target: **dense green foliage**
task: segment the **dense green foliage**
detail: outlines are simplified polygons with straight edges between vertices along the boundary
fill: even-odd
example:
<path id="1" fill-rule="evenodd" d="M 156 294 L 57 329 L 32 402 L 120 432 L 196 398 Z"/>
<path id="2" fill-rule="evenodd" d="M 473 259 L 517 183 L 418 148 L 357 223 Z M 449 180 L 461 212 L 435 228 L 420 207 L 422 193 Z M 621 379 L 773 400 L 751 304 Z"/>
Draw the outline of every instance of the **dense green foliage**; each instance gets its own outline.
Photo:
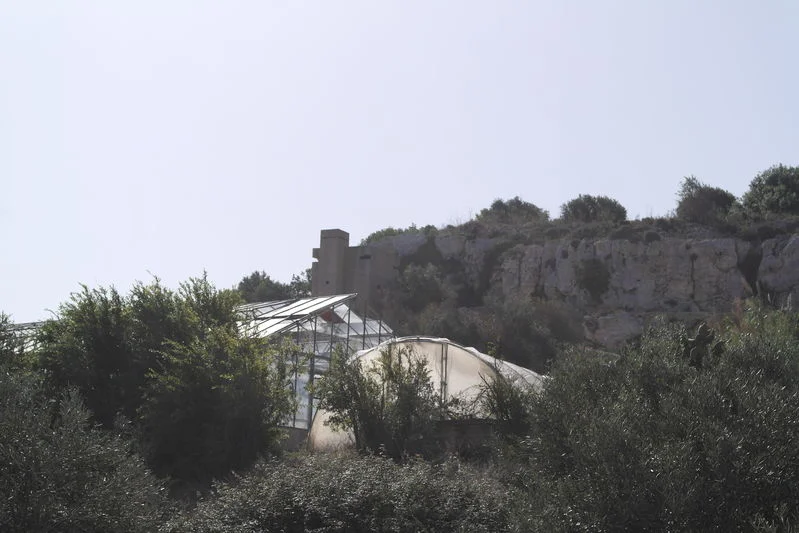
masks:
<path id="1" fill-rule="evenodd" d="M 377 242 L 381 240 L 400 235 L 409 234 L 409 233 L 414 234 L 433 235 L 438 231 L 436 227 L 432 225 L 427 225 L 420 228 L 413 224 L 406 228 L 399 228 L 389 227 L 373 232 L 363 239 L 360 244 L 362 246 Z"/>
<path id="2" fill-rule="evenodd" d="M 10 371 L 20 371 L 32 369 L 35 364 L 35 358 L 29 353 L 25 353 L 23 338 L 13 328 L 13 324 L 8 316 L 0 311 L 0 367 Z"/>
<path id="3" fill-rule="evenodd" d="M 60 307 L 58 320 L 47 322 L 41 334 L 40 363 L 52 396 L 70 386 L 77 387 L 98 424 L 110 429 L 120 414 L 132 422 L 140 437 L 140 444 L 151 467 L 157 472 L 183 481 L 206 483 L 232 469 L 245 467 L 277 442 L 276 423 L 291 411 L 292 396 L 287 386 L 287 369 L 283 357 L 275 349 L 239 335 L 234 308 L 241 300 L 234 290 L 217 290 L 204 277 L 184 282 L 176 293 L 164 287 L 157 278 L 150 285 L 137 284 L 126 298 L 113 289 L 84 289 Z"/>
<path id="4" fill-rule="evenodd" d="M 578 265 L 575 274 L 577 283 L 579 287 L 587 291 L 592 301 L 598 303 L 602 301 L 602 295 L 607 292 L 610 285 L 610 272 L 606 264 L 602 261 L 596 258 L 592 258 L 584 261 Z"/>
<path id="5" fill-rule="evenodd" d="M 148 459 L 158 474 L 202 484 L 226 475 L 230 471 L 248 467 L 263 453 L 274 452 L 281 439 L 279 426 L 293 410 L 294 397 L 290 394 L 291 372 L 286 359 L 272 348 L 265 348 L 259 340 L 243 338 L 225 328 L 213 328 L 204 339 L 197 339 L 188 344 L 170 344 L 165 351 L 162 365 L 148 374 L 149 382 L 140 411 L 141 428 Z"/>
<path id="6" fill-rule="evenodd" d="M 218 487 L 216 496 L 200 503 L 194 512 L 173 521 L 170 530 L 176 532 L 252 533 L 259 532 L 291 533 L 312 532 L 320 533 L 369 532 L 500 532 L 512 530 L 511 520 L 513 504 L 506 491 L 497 481 L 476 470 L 454 463 L 435 466 L 420 461 L 397 466 L 393 461 L 370 456 L 320 455 L 275 463 L 260 464 L 245 478 Z"/>
<path id="7" fill-rule="evenodd" d="M 493 346 L 509 361 L 543 373 L 563 346 L 582 341 L 583 333 L 579 315 L 562 303 L 541 298 L 515 298 L 504 301 L 489 301 L 478 311 L 458 306 L 455 298 L 450 295 L 457 292 L 448 282 L 441 280 L 441 289 L 400 294 L 406 301 L 417 301 L 416 307 L 407 306 L 409 311 L 422 307 L 420 311 L 407 312 L 398 323 L 398 329 L 404 332 L 424 331 L 427 335 L 444 337 L 485 352 Z M 434 301 L 426 296 L 440 292 L 448 296 L 442 301 Z M 429 273 L 432 269 L 428 268 L 424 270 Z"/>
<path id="8" fill-rule="evenodd" d="M 332 413 L 329 422 L 334 428 L 352 431 L 355 437 L 356 448 L 360 451 L 383 454 L 398 461 L 405 459 L 409 453 L 423 452 L 422 446 L 428 442 L 436 421 L 444 418 L 448 407 L 434 389 L 426 361 L 407 350 L 390 346 L 381 352 L 378 360 L 364 364 L 358 359 L 341 352 L 334 355 L 329 372 L 316 385 L 314 392 L 319 399 L 319 407 Z"/>
<path id="9" fill-rule="evenodd" d="M 310 268 L 301 275 L 294 275 L 290 283 L 284 283 L 274 280 L 263 271 L 255 271 L 241 280 L 237 288 L 243 300 L 249 303 L 285 300 L 309 296 L 311 291 L 310 278 Z"/>
<path id="10" fill-rule="evenodd" d="M 522 223 L 534 221 L 547 221 L 549 218 L 549 213 L 535 205 L 525 201 L 517 196 L 506 201 L 498 199 L 493 202 L 490 207 L 480 211 L 475 218 L 479 222 L 492 222 L 509 224 L 514 223 Z"/>
<path id="11" fill-rule="evenodd" d="M 0 529 L 5 532 L 27 532 L 48 531 L 79 532 L 92 531 L 147 532 L 156 530 L 166 509 L 162 485 L 146 468 L 143 461 L 131 451 L 131 445 L 118 429 L 107 431 L 92 428 L 89 423 L 90 414 L 84 407 L 75 391 L 66 391 L 53 402 L 49 400 L 36 377 L 0 367 Z"/>
<path id="12" fill-rule="evenodd" d="M 366 368 L 337 355 L 327 378 L 317 382 L 322 407 L 334 410 L 334 424 L 355 430 L 363 456 L 304 456 L 263 463 L 247 473 L 246 467 L 277 438 L 275 428 L 291 401 L 285 396 L 262 396 L 263 391 L 287 390 L 284 363 L 253 340 L 239 337 L 227 321 L 225 298 L 202 280 L 194 280 L 175 295 L 157 284 L 138 287 L 126 298 L 111 290 L 83 291 L 61 310 L 66 324 L 46 330 L 43 348 L 62 349 L 80 389 L 71 389 L 65 371 L 43 350 L 41 366 L 7 365 L 17 352 L 4 350 L 6 364 L 0 370 L 0 524 L 8 531 L 149 531 L 157 529 L 177 531 L 481 531 L 782 531 L 799 520 L 799 412 L 799 315 L 754 305 L 693 334 L 680 325 L 658 324 L 619 355 L 579 351 L 556 359 L 542 390 L 521 389 L 502 379 L 485 382 L 480 407 L 494 414 L 496 438 L 492 464 L 468 467 L 456 461 L 426 463 L 410 458 L 430 436 L 436 422 L 454 415 L 454 404 L 442 404 L 426 366 L 410 354 L 388 354 Z M 153 346 L 154 364 L 144 372 L 142 398 L 131 427 L 115 418 L 103 430 L 89 425 L 100 416 L 85 409 L 77 394 L 96 399 L 103 380 L 115 380 L 123 393 L 137 375 L 133 364 L 113 374 L 111 362 L 137 360 L 142 346 Z M 242 473 L 231 482 L 219 484 L 194 508 L 168 518 L 163 488 L 135 452 L 141 449 L 164 477 L 194 481 L 224 476 L 231 468 Z M 97 407 L 106 416 L 125 412 L 126 395 L 107 391 L 118 410 Z M 183 341 L 160 341 L 169 329 Z M 9 339 L 8 320 L 2 321 L 0 335 Z M 43 368 L 47 386 L 43 386 L 36 368 Z"/>
<path id="13" fill-rule="evenodd" d="M 443 281 L 439 268 L 429 263 L 425 265 L 410 264 L 399 275 L 398 286 L 402 306 L 415 313 L 421 311 L 430 304 L 442 302 L 454 296 Z"/>
<path id="14" fill-rule="evenodd" d="M 684 178 L 678 193 L 678 203 L 675 215 L 684 220 L 702 224 L 712 224 L 723 218 L 737 202 L 735 196 L 723 189 L 706 185 L 693 176 Z"/>
<path id="15" fill-rule="evenodd" d="M 611 359 L 584 352 L 558 361 L 543 392 L 526 406 L 529 436 L 515 456 L 524 458 L 515 483 L 530 495 L 532 508 L 538 509 L 537 523 L 541 530 L 596 531 L 618 530 L 651 531 L 723 531 L 752 530 L 752 524 L 778 524 L 785 520 L 796 522 L 799 505 L 799 451 L 794 444 L 799 436 L 799 412 L 795 409 L 799 391 L 799 323 L 797 317 L 755 308 L 718 338 L 706 329 L 692 339 L 682 327 L 665 326 L 649 331 L 639 346 Z"/>
<path id="16" fill-rule="evenodd" d="M 505 299 L 491 292 L 492 280 L 443 255 L 432 238 L 434 227 L 376 231 L 364 243 L 411 232 L 429 235 L 417 253 L 401 261 L 396 288 L 386 304 L 400 311 L 396 329 L 445 336 L 488 352 L 490 346 L 511 361 L 550 374 L 543 389 L 521 388 L 504 379 L 486 380 L 479 400 L 494 419 L 490 461 L 477 465 L 441 458 L 440 449 L 431 448 L 439 421 L 464 413 L 456 402 L 441 402 L 426 366 L 407 353 L 389 354 L 373 364 L 360 365 L 337 353 L 327 377 L 315 383 L 322 407 L 333 412 L 333 424 L 354 431 L 360 455 L 300 455 L 258 462 L 280 444 L 279 424 L 294 406 L 288 383 L 292 348 L 267 345 L 240 335 L 233 306 L 241 302 L 294 298 L 308 294 L 308 276 L 283 284 L 258 271 L 244 278 L 236 290 L 217 290 L 204 278 L 189 281 L 173 292 L 157 281 L 137 285 L 125 296 L 112 288 L 84 289 L 59 308 L 58 319 L 45 324 L 36 352 L 25 352 L 7 317 L 0 313 L 0 531 L 265 531 L 790 531 L 799 515 L 799 316 L 755 306 L 695 332 L 662 322 L 618 354 L 597 353 L 588 348 L 567 348 L 583 344 L 583 316 L 538 291 Z M 779 165 L 757 176 L 739 206 L 730 193 L 686 177 L 680 191 L 676 217 L 626 223 L 614 206 L 583 195 L 562 207 L 562 220 L 549 221 L 547 212 L 518 198 L 496 201 L 463 227 L 469 239 L 508 238 L 484 255 L 482 269 L 489 273 L 526 245 L 551 239 L 606 237 L 651 242 L 676 231 L 696 236 L 746 230 L 759 240 L 773 235 L 774 216 L 798 215 L 797 169 Z M 595 304 L 607 293 L 608 271 L 601 264 L 585 261 L 575 270 L 575 282 Z M 206 489 L 216 483 L 197 505 L 177 514 L 167 502 L 164 487 Z"/>
<path id="17" fill-rule="evenodd" d="M 603 221 L 616 222 L 624 222 L 627 218 L 627 210 L 617 200 L 604 196 L 580 195 L 578 197 L 561 206 L 561 219 L 565 221 L 586 223 Z"/>
<path id="18" fill-rule="evenodd" d="M 790 167 L 779 164 L 771 167 L 756 176 L 751 183 L 749 189 L 742 199 L 743 207 L 752 213 L 760 215 L 769 214 L 780 214 L 799 215 L 799 167 Z"/>

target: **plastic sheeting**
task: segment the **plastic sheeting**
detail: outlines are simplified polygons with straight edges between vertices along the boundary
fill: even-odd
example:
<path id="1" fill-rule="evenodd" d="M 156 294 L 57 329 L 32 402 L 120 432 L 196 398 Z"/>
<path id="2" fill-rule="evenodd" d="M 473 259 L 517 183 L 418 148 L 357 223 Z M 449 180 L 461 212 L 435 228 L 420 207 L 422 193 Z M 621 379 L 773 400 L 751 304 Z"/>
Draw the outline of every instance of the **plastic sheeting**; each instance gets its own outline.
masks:
<path id="1" fill-rule="evenodd" d="M 384 342 L 375 347 L 357 352 L 354 357 L 366 368 L 379 359 L 381 352 L 390 345 L 401 350 L 407 349 L 416 356 L 425 360 L 430 371 L 432 382 L 439 392 L 447 398 L 457 398 L 467 403 L 475 400 L 480 392 L 484 379 L 489 380 L 499 372 L 513 383 L 525 383 L 539 389 L 543 384 L 544 377 L 528 369 L 500 360 L 471 348 L 464 347 L 443 338 L 419 337 L 403 337 Z M 315 450 L 320 450 L 354 445 L 354 436 L 348 432 L 336 431 L 326 424 L 331 414 L 319 409 L 314 416 L 309 435 L 309 446 Z"/>

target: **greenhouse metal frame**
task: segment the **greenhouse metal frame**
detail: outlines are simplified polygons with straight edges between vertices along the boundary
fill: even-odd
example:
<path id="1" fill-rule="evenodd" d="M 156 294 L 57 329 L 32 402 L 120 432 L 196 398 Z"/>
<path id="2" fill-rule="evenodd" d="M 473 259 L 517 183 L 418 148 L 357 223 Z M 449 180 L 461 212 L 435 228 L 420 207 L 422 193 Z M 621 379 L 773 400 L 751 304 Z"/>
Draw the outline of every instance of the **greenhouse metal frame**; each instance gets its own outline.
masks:
<path id="1" fill-rule="evenodd" d="M 237 307 L 241 320 L 240 328 L 244 335 L 261 338 L 283 337 L 289 339 L 299 347 L 301 353 L 307 356 L 307 361 L 294 360 L 296 370 L 294 374 L 293 387 L 299 406 L 287 424 L 293 428 L 309 429 L 316 408 L 313 395 L 308 389 L 318 377 L 328 371 L 331 355 L 336 348 L 352 353 L 377 346 L 394 336 L 393 331 L 382 320 L 362 317 L 353 311 L 350 304 L 358 294 L 339 295 L 310 297 L 297 299 L 247 304 Z"/>

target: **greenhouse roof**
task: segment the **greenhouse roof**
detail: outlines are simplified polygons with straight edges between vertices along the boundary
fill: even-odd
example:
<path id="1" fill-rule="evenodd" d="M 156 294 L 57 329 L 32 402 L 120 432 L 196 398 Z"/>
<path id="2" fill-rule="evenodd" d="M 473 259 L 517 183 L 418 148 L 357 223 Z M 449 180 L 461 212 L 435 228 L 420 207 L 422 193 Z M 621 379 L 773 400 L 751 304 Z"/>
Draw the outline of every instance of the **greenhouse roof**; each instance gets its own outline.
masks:
<path id="1" fill-rule="evenodd" d="M 377 336 L 382 340 L 393 335 L 392 330 L 382 321 L 361 317 L 352 311 L 348 303 L 355 298 L 357 294 L 322 296 L 240 305 L 237 309 L 241 317 L 242 331 L 249 335 L 264 337 L 286 332 L 315 331 L 320 334 L 333 335 L 340 337 L 352 337 Z M 370 342 L 363 347 L 374 345 Z"/>

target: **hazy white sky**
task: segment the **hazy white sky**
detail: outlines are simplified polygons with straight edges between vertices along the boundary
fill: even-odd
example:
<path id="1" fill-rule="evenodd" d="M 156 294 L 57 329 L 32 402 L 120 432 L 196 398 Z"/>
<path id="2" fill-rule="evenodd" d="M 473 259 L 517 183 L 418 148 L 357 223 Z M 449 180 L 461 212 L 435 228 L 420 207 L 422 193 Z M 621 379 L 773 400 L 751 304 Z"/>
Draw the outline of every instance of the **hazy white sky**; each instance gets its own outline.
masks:
<path id="1" fill-rule="evenodd" d="M 349 230 L 353 242 L 382 227 L 463 222 L 497 197 L 521 196 L 557 215 L 560 205 L 581 193 L 611 195 L 627 207 L 630 217 L 664 214 L 673 208 L 679 181 L 687 173 L 740 195 L 758 172 L 777 162 L 799 165 L 799 2 L 794 0 L 462 1 L 145 1 L 129 2 L 0 0 L 0 308 L 19 322 L 42 319 L 82 283 L 128 289 L 134 280 L 149 280 L 149 271 L 173 285 L 206 269 L 217 286 L 228 287 L 257 268 L 283 280 L 308 267 L 322 227 Z"/>

